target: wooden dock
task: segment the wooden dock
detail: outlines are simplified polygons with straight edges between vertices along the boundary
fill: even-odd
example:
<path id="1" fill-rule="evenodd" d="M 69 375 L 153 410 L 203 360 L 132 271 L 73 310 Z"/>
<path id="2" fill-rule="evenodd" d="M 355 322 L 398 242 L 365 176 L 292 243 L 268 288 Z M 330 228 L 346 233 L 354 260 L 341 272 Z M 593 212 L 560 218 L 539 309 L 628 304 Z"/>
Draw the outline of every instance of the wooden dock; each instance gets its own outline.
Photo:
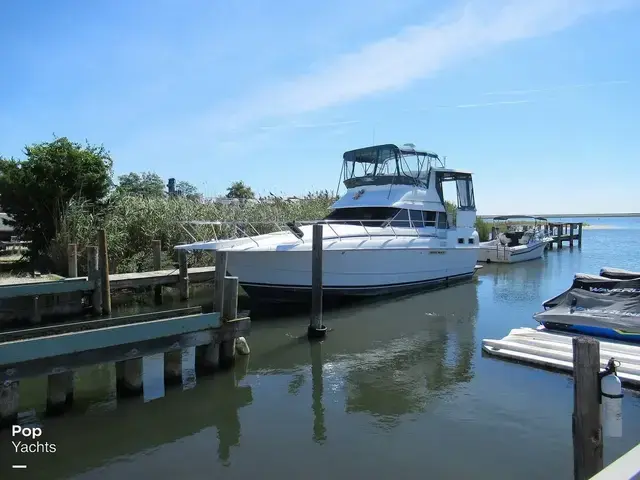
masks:
<path id="1" fill-rule="evenodd" d="M 236 339 L 249 334 L 250 318 L 238 318 L 238 278 L 226 276 L 226 252 L 217 252 L 216 261 L 221 267 L 216 278 L 212 313 L 203 313 L 199 307 L 147 314 L 106 318 L 18 330 L 0 333 L 0 425 L 14 423 L 19 409 L 18 383 L 24 378 L 48 375 L 47 412 L 60 413 L 71 406 L 73 399 L 73 371 L 79 367 L 115 361 L 119 395 L 144 394 L 145 402 L 164 395 L 164 388 L 161 393 L 149 391 L 143 379 L 163 375 L 167 381 L 179 377 L 185 382 L 184 369 L 195 371 L 196 361 L 201 367 L 211 370 L 227 367 L 233 363 L 236 352 Z M 84 278 L 54 283 L 66 286 L 89 281 Z"/>
<path id="2" fill-rule="evenodd" d="M 566 222 L 562 223 L 549 223 L 544 233 L 553 238 L 553 241 L 547 246 L 551 250 L 556 243 L 557 249 L 563 249 L 563 242 L 568 242 L 570 248 L 573 248 L 576 241 L 578 248 L 582 248 L 583 222 Z"/>
<path id="3" fill-rule="evenodd" d="M 3 323 L 27 319 L 32 323 L 40 323 L 43 316 L 69 315 L 78 314 L 90 310 L 95 314 L 111 314 L 111 292 L 147 288 L 154 288 L 156 304 L 162 304 L 163 287 L 178 288 L 181 300 L 188 300 L 190 292 L 189 286 L 193 284 L 213 282 L 216 274 L 215 266 L 196 267 L 188 268 L 186 254 L 179 255 L 177 269 L 160 269 L 160 241 L 152 242 L 155 270 L 144 272 L 120 273 L 110 273 L 106 240 L 102 248 L 87 247 L 88 276 L 78 278 L 77 248 L 75 244 L 68 245 L 68 278 L 51 281 L 41 281 L 29 278 L 27 282 L 0 285 L 0 328 Z"/>

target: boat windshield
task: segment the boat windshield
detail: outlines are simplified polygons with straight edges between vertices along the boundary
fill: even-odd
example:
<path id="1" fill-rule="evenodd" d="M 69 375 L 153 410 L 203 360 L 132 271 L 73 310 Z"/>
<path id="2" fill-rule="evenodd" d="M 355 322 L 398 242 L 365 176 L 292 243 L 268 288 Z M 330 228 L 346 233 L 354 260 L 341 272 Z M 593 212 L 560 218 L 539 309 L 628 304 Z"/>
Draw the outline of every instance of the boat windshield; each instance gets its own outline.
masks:
<path id="1" fill-rule="evenodd" d="M 429 170 L 432 166 L 444 166 L 443 162 L 436 154 L 424 151 L 417 151 L 411 143 L 399 148 L 392 144 L 387 144 L 353 150 L 343 153 L 343 180 L 346 187 L 350 188 L 367 185 L 380 185 L 395 184 L 422 185 L 427 186 Z"/>
<path id="2" fill-rule="evenodd" d="M 338 223 L 376 227 L 381 227 L 386 223 L 392 220 L 398 213 L 401 209 L 389 207 L 351 207 L 333 210 L 324 220 L 330 220 L 334 223 Z"/>

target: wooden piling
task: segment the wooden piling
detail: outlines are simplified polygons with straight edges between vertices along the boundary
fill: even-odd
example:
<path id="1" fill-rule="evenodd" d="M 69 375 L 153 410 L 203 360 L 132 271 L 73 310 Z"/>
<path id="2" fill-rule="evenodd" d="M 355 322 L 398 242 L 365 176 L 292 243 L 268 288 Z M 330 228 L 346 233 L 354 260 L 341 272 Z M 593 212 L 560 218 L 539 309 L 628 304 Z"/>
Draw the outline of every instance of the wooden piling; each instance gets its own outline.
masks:
<path id="1" fill-rule="evenodd" d="M 238 277 L 225 276 L 224 281 L 224 298 L 223 303 L 224 303 L 222 320 L 225 321 L 234 320 L 237 318 L 238 306 L 238 291 L 239 281 Z"/>
<path id="2" fill-rule="evenodd" d="M 581 248 L 582 246 L 583 225 L 583 224 L 584 223 L 579 223 L 578 228 L 578 248 Z"/>
<path id="3" fill-rule="evenodd" d="M 179 250 L 178 258 L 179 266 L 179 288 L 180 296 L 181 300 L 187 300 L 189 297 L 189 282 L 188 273 L 187 254 L 186 250 Z"/>
<path id="4" fill-rule="evenodd" d="M 600 404 L 600 381 L 599 377 L 600 365 L 600 357 L 599 342 L 593 338 L 581 336 L 573 339 L 574 410 L 572 421 L 574 460 L 574 480 L 587 480 L 597 474 L 603 467 L 603 446 Z"/>
<path id="5" fill-rule="evenodd" d="M 161 240 L 152 240 L 153 260 L 153 267 L 155 271 L 161 270 L 162 257 L 161 256 Z M 154 287 L 154 299 L 156 304 L 158 305 L 162 304 L 162 286 L 159 285 Z"/>
<path id="6" fill-rule="evenodd" d="M 68 278 L 78 278 L 77 257 L 77 244 L 69 244 L 67 252 L 68 262 Z"/>
<path id="7" fill-rule="evenodd" d="M 87 263 L 88 279 L 94 283 L 94 289 L 92 293 L 92 310 L 94 314 L 99 315 L 102 311 L 102 294 L 101 281 L 99 267 L 99 261 L 98 248 L 94 246 L 87 246 Z"/>
<path id="8" fill-rule="evenodd" d="M 38 297 L 37 295 L 33 297 L 32 302 L 33 302 L 32 307 L 32 314 L 30 318 L 31 323 L 34 324 L 39 324 L 41 321 L 41 315 L 40 302 L 39 295 Z"/>
<path id="9" fill-rule="evenodd" d="M 108 249 L 106 234 L 105 229 L 99 229 L 98 234 L 99 264 L 101 284 L 102 306 L 102 313 L 106 315 L 111 315 L 111 304 L 110 283 L 109 272 Z"/>
<path id="10" fill-rule="evenodd" d="M 215 273 L 214 296 L 213 311 L 221 313 L 221 318 L 224 318 L 224 300 L 225 296 L 224 292 L 227 263 L 227 252 L 221 251 L 216 251 L 215 258 Z"/>
<path id="11" fill-rule="evenodd" d="M 308 329 L 308 339 L 314 339 L 323 338 L 326 334 L 326 327 L 322 322 L 323 296 L 323 225 L 318 223 L 313 225 L 312 252 L 312 290 L 310 323 Z"/>
<path id="12" fill-rule="evenodd" d="M 574 225 L 572 222 L 569 226 L 569 247 L 572 249 L 574 246 Z"/>

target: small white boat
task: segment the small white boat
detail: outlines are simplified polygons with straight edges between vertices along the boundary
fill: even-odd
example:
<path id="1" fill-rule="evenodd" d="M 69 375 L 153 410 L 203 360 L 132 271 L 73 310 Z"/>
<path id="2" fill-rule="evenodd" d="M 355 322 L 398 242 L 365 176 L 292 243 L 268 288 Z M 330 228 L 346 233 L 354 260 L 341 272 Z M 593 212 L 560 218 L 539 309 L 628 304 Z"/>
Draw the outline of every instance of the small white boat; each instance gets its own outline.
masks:
<path id="1" fill-rule="evenodd" d="M 311 288 L 312 223 L 323 223 L 323 288 L 325 296 L 363 296 L 420 289 L 471 279 L 476 269 L 479 240 L 475 227 L 476 211 L 471 173 L 447 169 L 439 156 L 431 152 L 416 150 L 412 143 L 399 146 L 388 144 L 347 151 L 343 156 L 343 182 L 348 191 L 332 206 L 332 211 L 325 219 L 313 222 L 290 223 L 279 231 L 252 236 L 246 232 L 261 230 L 248 222 L 238 229 L 244 234 L 241 238 L 215 239 L 175 247 L 186 250 L 221 250 L 227 252 L 227 271 L 237 278 L 250 297 L 271 301 L 309 301 Z M 456 225 L 452 225 L 445 208 L 443 186 L 446 181 L 457 186 Z"/>
<path id="2" fill-rule="evenodd" d="M 502 216 L 494 218 L 494 225 L 492 229 L 492 240 L 480 243 L 478 262 L 514 263 L 537 259 L 541 258 L 546 247 L 553 239 L 546 235 L 548 228 L 546 219 L 541 217 L 515 216 Z M 512 220 L 526 220 L 526 223 L 512 223 Z M 501 225 L 506 225 L 506 231 L 501 232 Z"/>

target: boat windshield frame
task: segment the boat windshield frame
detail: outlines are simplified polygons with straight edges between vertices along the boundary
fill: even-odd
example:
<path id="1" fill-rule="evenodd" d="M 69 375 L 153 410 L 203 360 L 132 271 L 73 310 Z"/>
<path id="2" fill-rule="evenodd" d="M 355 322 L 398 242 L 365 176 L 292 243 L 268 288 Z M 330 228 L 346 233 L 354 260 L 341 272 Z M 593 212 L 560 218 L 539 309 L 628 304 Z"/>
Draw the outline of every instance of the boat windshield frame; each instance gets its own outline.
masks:
<path id="1" fill-rule="evenodd" d="M 400 147 L 393 144 L 383 144 L 348 151 L 343 154 L 343 183 L 348 188 L 352 188 L 369 185 L 387 185 L 392 184 L 422 186 L 428 188 L 430 170 L 434 167 L 444 168 L 444 161 L 435 153 L 417 150 L 413 146 L 407 145 Z M 410 168 L 408 160 L 413 160 L 415 168 Z M 359 167 L 359 171 L 355 170 Z"/>
<path id="2" fill-rule="evenodd" d="M 534 227 L 540 224 L 548 224 L 549 222 L 548 218 L 538 216 L 516 215 L 505 215 L 501 216 L 497 216 L 492 218 L 493 224 L 508 224 L 517 225 L 521 222 L 513 222 L 513 220 L 531 221 L 532 219 L 534 222 Z"/>

